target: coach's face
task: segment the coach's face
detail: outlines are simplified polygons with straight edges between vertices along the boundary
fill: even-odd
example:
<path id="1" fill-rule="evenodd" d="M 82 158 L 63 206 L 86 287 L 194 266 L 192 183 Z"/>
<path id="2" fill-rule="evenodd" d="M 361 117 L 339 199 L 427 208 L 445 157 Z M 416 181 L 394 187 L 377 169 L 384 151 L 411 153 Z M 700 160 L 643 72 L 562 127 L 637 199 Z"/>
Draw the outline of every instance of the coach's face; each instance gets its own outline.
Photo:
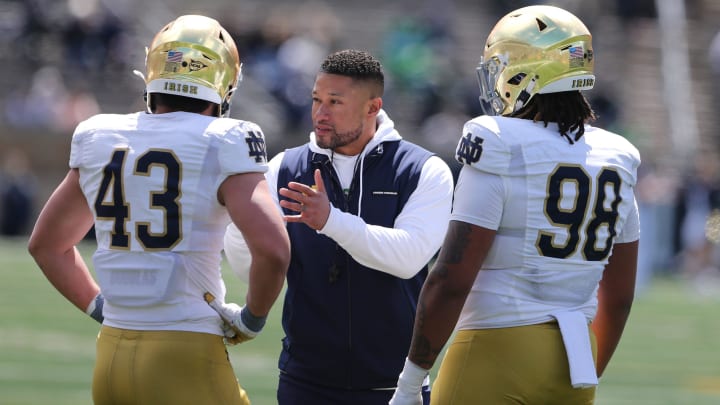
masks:
<path id="1" fill-rule="evenodd" d="M 313 125 L 317 144 L 322 148 L 331 149 L 338 153 L 351 156 L 359 154 L 375 133 L 376 127 L 376 116 L 382 105 L 381 97 L 372 97 L 371 91 L 368 84 L 354 80 L 350 77 L 335 74 L 319 73 L 316 79 L 312 94 L 313 101 L 312 108 Z"/>

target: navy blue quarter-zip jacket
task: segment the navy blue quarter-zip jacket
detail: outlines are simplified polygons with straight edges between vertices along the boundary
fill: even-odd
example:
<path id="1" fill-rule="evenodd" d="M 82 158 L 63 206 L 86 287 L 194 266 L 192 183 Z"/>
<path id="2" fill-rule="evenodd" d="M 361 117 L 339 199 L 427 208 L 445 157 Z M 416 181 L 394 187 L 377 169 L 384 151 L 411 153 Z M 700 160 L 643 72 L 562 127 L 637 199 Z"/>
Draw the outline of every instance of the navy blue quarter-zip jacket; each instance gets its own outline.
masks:
<path id="1" fill-rule="evenodd" d="M 287 290 L 284 302 L 282 322 L 285 333 L 279 369 L 296 379 L 324 386 L 347 389 L 391 388 L 395 386 L 411 341 L 418 296 L 428 271 L 426 266 L 411 279 L 404 279 L 361 265 L 333 240 L 302 223 L 288 223 L 287 228 L 291 239 L 292 259 L 287 275 Z M 278 174 L 277 187 L 284 187 L 291 181 L 314 185 L 313 171 L 319 167 L 331 204 L 335 207 L 361 217 L 366 223 L 392 228 L 396 218 L 417 186 L 423 165 L 433 153 L 401 139 L 381 142 L 360 158 L 364 161 L 356 166 L 350 190 L 345 196 L 329 156 L 311 151 L 307 144 L 286 151 Z M 290 215 L 295 213 L 285 210 Z"/>

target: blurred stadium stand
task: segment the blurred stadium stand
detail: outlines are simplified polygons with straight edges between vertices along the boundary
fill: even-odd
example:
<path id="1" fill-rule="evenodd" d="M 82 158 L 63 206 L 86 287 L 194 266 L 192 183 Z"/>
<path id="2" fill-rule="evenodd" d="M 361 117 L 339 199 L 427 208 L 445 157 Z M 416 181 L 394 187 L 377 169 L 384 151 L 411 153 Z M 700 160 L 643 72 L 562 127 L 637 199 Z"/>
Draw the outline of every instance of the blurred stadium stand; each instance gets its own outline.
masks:
<path id="1" fill-rule="evenodd" d="M 181 14 L 201 13 L 216 18 L 235 36 L 244 64 L 244 77 L 232 106 L 232 116 L 258 122 L 265 130 L 270 155 L 305 141 L 309 130 L 309 96 L 317 66 L 328 52 L 345 48 L 359 48 L 371 51 L 383 61 L 387 75 L 386 106 L 402 135 L 450 159 L 463 122 L 479 113 L 475 68 L 489 30 L 497 19 L 514 8 L 539 2 L 516 0 L 318 1 L 218 0 L 196 1 L 182 0 L 0 0 L 0 57 L 3 68 L 0 77 L 0 163 L 8 162 L 8 154 L 27 154 L 36 182 L 37 210 L 66 171 L 70 136 L 77 122 L 96 112 L 123 113 L 142 110 L 143 82 L 132 74 L 133 69 L 143 70 L 144 48 L 161 25 Z M 568 8 L 586 22 L 594 36 L 598 88 L 588 93 L 600 116 L 600 124 L 629 137 L 642 151 L 645 169 L 675 179 L 686 167 L 688 155 L 678 153 L 678 135 L 670 120 L 676 113 L 665 96 L 669 81 L 684 79 L 663 71 L 663 53 L 677 46 L 681 55 L 686 47 L 675 37 L 664 43 L 656 6 L 666 0 L 559 0 L 546 3 Z M 720 2 L 716 0 L 685 0 L 685 18 L 670 15 L 671 27 L 686 27 L 689 86 L 690 117 L 683 121 L 697 127 L 699 149 L 717 149 L 720 125 L 717 111 L 720 72 L 711 70 L 709 47 L 720 26 Z M 670 180 L 654 192 L 672 196 L 674 184 Z M 680 145 L 693 147 L 689 141 Z M 0 164 L 0 181 L 4 172 Z"/>

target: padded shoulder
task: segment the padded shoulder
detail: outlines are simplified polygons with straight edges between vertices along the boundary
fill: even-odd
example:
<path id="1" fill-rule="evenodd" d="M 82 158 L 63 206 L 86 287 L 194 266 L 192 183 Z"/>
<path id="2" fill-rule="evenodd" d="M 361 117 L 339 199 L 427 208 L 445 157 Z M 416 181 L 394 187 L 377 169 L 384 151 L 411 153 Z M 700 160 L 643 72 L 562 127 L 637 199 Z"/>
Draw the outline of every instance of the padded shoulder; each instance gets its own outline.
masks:
<path id="1" fill-rule="evenodd" d="M 509 170 L 511 155 L 511 150 L 509 145 L 503 138 L 497 121 L 493 117 L 487 116 L 479 116 L 465 123 L 463 130 L 463 134 L 457 145 L 456 154 L 456 160 L 463 164 L 485 172 L 501 175 L 507 175 Z"/>

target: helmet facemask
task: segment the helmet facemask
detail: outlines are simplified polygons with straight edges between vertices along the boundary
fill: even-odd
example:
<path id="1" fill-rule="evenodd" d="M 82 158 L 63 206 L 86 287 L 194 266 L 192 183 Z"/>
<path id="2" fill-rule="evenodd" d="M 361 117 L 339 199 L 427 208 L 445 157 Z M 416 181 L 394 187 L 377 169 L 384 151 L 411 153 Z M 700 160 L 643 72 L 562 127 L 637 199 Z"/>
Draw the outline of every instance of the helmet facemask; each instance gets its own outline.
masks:
<path id="1" fill-rule="evenodd" d="M 483 56 L 476 70 L 480 90 L 480 101 L 483 112 L 487 115 L 498 115 L 503 111 L 504 107 L 502 99 L 496 89 L 496 84 L 502 71 L 507 64 L 507 55 L 498 55 L 486 61 Z"/>

